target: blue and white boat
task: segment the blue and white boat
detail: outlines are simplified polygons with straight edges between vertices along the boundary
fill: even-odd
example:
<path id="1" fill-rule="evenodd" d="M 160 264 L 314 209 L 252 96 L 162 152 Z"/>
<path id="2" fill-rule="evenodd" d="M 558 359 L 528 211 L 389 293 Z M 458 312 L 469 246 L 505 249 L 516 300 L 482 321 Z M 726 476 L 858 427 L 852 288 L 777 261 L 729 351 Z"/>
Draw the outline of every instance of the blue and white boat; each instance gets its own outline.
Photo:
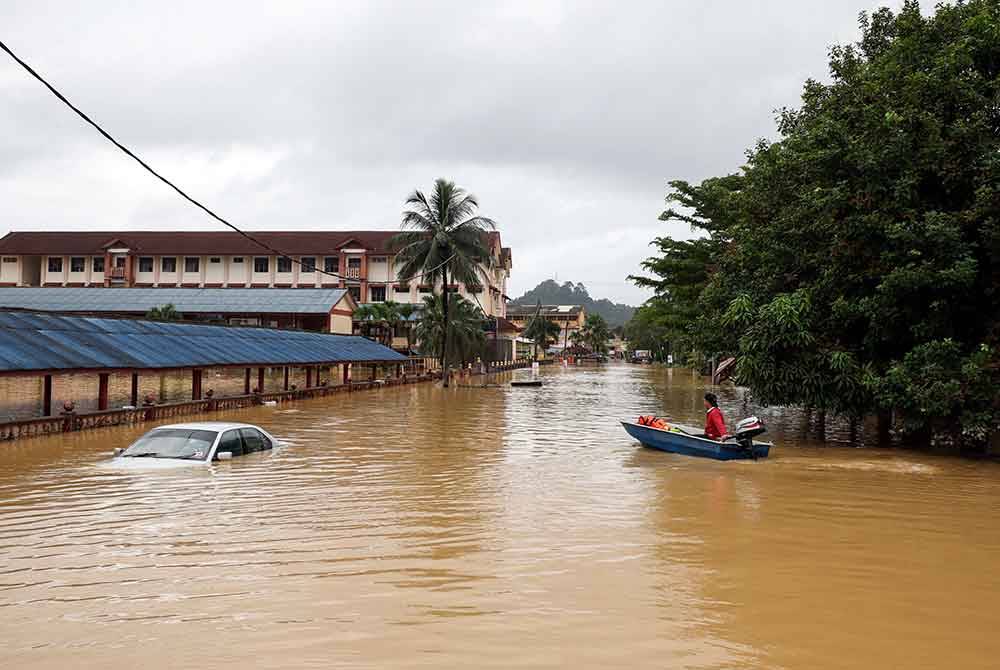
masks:
<path id="1" fill-rule="evenodd" d="M 647 447 L 673 453 L 710 458 L 718 460 L 733 460 L 766 458 L 772 444 L 754 441 L 753 437 L 764 432 L 763 425 L 754 416 L 737 423 L 734 437 L 721 442 L 707 438 L 702 432 L 695 428 L 671 423 L 671 429 L 663 429 L 627 421 L 621 422 L 626 432 Z"/>

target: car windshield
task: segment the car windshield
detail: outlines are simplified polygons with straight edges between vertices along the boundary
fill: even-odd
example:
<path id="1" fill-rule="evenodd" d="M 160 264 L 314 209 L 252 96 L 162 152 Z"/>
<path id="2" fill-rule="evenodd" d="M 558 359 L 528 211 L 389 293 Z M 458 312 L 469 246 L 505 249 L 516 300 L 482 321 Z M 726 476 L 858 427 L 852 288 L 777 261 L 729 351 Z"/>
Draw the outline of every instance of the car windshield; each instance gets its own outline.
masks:
<path id="1" fill-rule="evenodd" d="M 157 429 L 145 434 L 123 452 L 122 457 L 133 457 L 172 458 L 184 459 L 203 460 L 207 458 L 218 433 L 214 431 L 190 429 Z"/>

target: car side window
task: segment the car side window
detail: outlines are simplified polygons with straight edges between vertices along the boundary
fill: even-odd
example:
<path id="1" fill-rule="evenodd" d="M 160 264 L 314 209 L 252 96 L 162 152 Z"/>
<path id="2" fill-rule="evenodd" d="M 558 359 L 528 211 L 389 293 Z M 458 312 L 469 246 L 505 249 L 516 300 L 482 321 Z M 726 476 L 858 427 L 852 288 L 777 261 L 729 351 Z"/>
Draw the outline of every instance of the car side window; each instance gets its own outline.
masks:
<path id="1" fill-rule="evenodd" d="M 232 453 L 233 457 L 237 457 L 243 455 L 244 451 L 241 436 L 239 430 L 229 430 L 224 433 L 221 439 L 218 447 L 216 451 L 216 461 L 218 452 L 228 451 Z"/>
<path id="2" fill-rule="evenodd" d="M 245 452 L 248 453 L 270 449 L 273 447 L 269 440 L 257 430 L 250 428 L 245 428 L 240 430 L 243 440 Z"/>

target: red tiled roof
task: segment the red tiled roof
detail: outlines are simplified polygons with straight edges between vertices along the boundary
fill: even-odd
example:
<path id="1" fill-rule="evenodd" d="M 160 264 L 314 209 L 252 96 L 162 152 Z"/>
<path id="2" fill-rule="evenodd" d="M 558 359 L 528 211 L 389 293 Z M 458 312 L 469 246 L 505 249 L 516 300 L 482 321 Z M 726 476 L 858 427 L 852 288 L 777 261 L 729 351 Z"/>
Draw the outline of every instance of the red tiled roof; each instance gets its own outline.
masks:
<path id="1" fill-rule="evenodd" d="M 264 248 L 237 233 L 228 231 L 97 231 L 29 232 L 9 232 L 0 241 L 0 254 L 47 255 L 94 255 L 103 253 L 107 247 L 121 244 L 133 251 L 153 255 L 238 255 L 268 254 Z M 388 243 L 398 230 L 367 231 L 299 231 L 247 231 L 254 237 L 285 254 L 296 255 L 317 255 L 332 254 L 344 247 L 361 247 L 372 253 L 391 253 Z M 491 242 L 498 245 L 500 240 L 499 232 L 492 231 L 487 234 Z"/>
<path id="2" fill-rule="evenodd" d="M 91 232 L 68 231 L 64 232 L 12 232 L 0 239 L 0 253 L 34 255 L 88 255 L 101 254 L 110 243 L 121 243 L 134 251 L 161 254 L 194 255 L 267 254 L 265 249 L 235 232 L 163 231 L 119 231 Z M 300 231 L 287 232 L 267 231 L 251 231 L 251 235 L 272 247 L 290 255 L 321 255 L 335 252 L 347 243 L 351 246 L 357 245 L 375 253 L 389 253 L 388 242 L 398 231 Z"/>

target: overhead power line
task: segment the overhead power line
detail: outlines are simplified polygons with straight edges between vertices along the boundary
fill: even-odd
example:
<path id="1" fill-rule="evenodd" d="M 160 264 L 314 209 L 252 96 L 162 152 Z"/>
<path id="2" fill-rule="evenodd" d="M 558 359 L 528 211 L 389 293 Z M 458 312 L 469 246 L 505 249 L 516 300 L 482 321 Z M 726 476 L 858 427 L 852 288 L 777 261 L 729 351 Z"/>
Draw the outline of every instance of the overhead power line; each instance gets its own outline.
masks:
<path id="1" fill-rule="evenodd" d="M 203 211 L 211 217 L 253 243 L 279 257 L 303 267 L 307 266 L 300 260 L 277 249 L 236 226 L 188 194 L 178 186 L 158 172 L 132 151 L 117 140 L 108 132 L 72 103 L 58 90 L 29 65 L 13 52 L 4 42 L 0 41 L 0 48 L 33 77 L 41 83 L 57 98 L 120 150 L 139 164 L 148 172 L 172 189 L 183 198 Z M 452 255 L 437 266 L 418 275 L 394 281 L 401 283 L 428 276 L 448 263 L 455 256 Z M 346 276 L 310 265 L 310 269 L 324 275 L 344 280 L 350 280 Z"/>

